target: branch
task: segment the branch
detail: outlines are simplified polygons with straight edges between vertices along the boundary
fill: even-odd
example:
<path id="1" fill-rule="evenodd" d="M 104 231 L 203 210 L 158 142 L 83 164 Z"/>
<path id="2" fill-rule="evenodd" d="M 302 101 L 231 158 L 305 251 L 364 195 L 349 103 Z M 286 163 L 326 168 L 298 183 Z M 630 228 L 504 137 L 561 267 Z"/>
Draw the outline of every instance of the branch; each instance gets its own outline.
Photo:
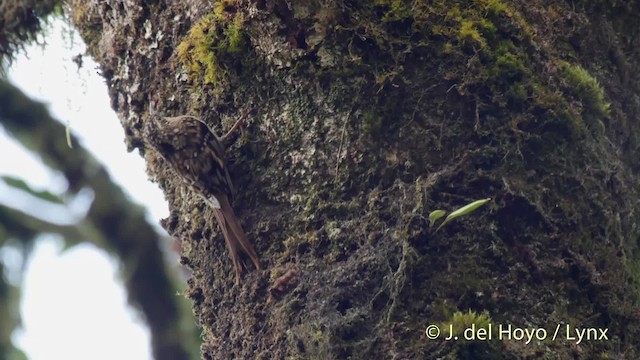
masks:
<path id="1" fill-rule="evenodd" d="M 62 235 L 68 244 L 76 244 L 85 241 L 94 236 L 81 224 L 65 225 L 55 224 L 10 207 L 0 204 L 0 224 L 9 234 L 21 239 L 31 239 L 34 235 L 42 233 L 50 233 Z"/>
<path id="2" fill-rule="evenodd" d="M 176 292 L 165 266 L 161 251 L 158 246 L 159 236 L 152 225 L 146 221 L 144 208 L 130 201 L 121 188 L 112 182 L 106 169 L 72 137 L 73 149 L 68 148 L 65 132 L 65 127 L 51 117 L 43 104 L 33 101 L 16 88 L 4 80 L 0 80 L 0 121 L 10 133 L 45 162 L 49 166 L 62 172 L 68 181 L 70 192 L 76 192 L 85 187 L 93 189 L 95 198 L 87 215 L 87 221 L 104 236 L 105 241 L 104 248 L 118 256 L 123 266 L 124 280 L 131 303 L 139 306 L 145 315 L 152 334 L 152 345 L 155 358 L 159 360 L 170 359 L 174 360 L 189 359 L 187 347 L 189 340 L 178 327 L 181 314 L 177 302 Z"/>

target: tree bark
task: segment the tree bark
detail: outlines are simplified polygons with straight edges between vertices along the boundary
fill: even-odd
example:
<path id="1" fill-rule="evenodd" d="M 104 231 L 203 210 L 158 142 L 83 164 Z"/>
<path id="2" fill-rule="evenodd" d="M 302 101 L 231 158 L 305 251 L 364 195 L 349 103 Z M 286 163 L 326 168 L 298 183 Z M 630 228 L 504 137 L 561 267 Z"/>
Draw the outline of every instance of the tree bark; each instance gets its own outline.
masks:
<path id="1" fill-rule="evenodd" d="M 183 243 L 183 262 L 194 270 L 188 293 L 204 332 L 204 359 L 256 358 L 261 359 L 431 358 L 638 357 L 638 294 L 640 279 L 638 256 L 638 123 L 640 96 L 638 30 L 623 25 L 637 21 L 640 11 L 636 2 L 514 0 L 432 1 L 224 1 L 213 2 L 132 1 L 72 2 L 73 17 L 108 83 L 113 105 L 125 128 L 130 149 L 138 148 L 147 160 L 149 175 L 165 190 L 172 214 L 162 225 Z M 240 286 L 235 286 L 231 263 L 212 213 L 154 153 L 144 149 L 141 131 L 151 103 L 165 115 L 197 115 L 222 134 L 244 110 L 254 109 L 239 141 L 226 152 L 237 191 L 233 206 L 258 251 L 265 270 L 249 272 Z M 549 333 L 544 341 L 509 340 L 461 341 L 428 340 L 425 331 L 428 324 L 465 326 L 486 324 L 485 313 L 493 324 L 525 329 L 543 328 Z M 449 211 L 481 198 L 494 198 L 490 206 L 455 220 L 437 232 L 429 226 L 429 213 L 439 208 Z M 565 326 L 606 330 L 607 340 L 570 340 Z M 557 326 L 563 327 L 558 339 L 550 340 Z"/>

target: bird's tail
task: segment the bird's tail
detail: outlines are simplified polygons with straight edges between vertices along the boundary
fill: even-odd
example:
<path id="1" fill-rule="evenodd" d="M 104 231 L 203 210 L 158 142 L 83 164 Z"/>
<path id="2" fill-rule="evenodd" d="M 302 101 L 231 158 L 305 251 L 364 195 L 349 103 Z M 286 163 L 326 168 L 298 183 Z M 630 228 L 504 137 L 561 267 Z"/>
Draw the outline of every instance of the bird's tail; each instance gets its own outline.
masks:
<path id="1" fill-rule="evenodd" d="M 239 282 L 243 268 L 238 250 L 247 255 L 251 260 L 257 269 L 261 268 L 260 262 L 253 246 L 247 237 L 226 196 L 217 197 L 221 208 L 215 210 L 215 215 L 221 228 L 235 268 L 236 276 L 236 282 Z"/>

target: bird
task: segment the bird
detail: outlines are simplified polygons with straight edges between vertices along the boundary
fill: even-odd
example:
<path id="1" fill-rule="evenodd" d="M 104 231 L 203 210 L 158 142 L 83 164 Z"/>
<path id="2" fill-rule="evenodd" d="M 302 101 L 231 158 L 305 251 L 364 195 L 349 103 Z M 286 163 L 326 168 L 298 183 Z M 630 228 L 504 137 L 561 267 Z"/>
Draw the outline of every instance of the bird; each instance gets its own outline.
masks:
<path id="1" fill-rule="evenodd" d="M 212 208 L 223 235 L 234 266 L 236 278 L 236 285 L 239 285 L 243 270 L 243 264 L 240 258 L 241 253 L 249 257 L 256 269 L 261 270 L 261 264 L 254 248 L 243 229 L 231 205 L 233 200 L 234 189 L 225 160 L 225 142 L 241 125 L 245 118 L 246 112 L 223 137 L 218 137 L 206 123 L 199 118 L 189 115 L 183 115 L 172 117 L 162 117 L 155 113 L 151 113 L 144 123 L 143 134 L 144 142 L 161 156 L 186 185 Z"/>

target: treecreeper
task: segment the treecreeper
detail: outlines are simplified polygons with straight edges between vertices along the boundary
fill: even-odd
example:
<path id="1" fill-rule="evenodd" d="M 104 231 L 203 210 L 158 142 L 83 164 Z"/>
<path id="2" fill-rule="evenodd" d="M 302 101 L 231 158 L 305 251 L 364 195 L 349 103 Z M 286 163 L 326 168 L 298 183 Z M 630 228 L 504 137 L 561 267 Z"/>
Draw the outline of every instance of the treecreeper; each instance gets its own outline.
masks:
<path id="1" fill-rule="evenodd" d="M 240 258 L 241 252 L 249 257 L 257 269 L 262 268 L 255 250 L 244 231 L 231 206 L 234 190 L 224 156 L 226 150 L 225 141 L 237 130 L 244 120 L 246 113 L 236 122 L 229 132 L 222 137 L 218 137 L 201 119 L 188 115 L 173 117 L 160 117 L 152 112 L 145 122 L 143 133 L 145 143 L 157 152 L 170 166 L 185 184 L 189 187 L 213 209 L 222 232 L 234 266 L 236 277 L 236 284 L 240 283 L 243 270 L 243 263 Z"/>

